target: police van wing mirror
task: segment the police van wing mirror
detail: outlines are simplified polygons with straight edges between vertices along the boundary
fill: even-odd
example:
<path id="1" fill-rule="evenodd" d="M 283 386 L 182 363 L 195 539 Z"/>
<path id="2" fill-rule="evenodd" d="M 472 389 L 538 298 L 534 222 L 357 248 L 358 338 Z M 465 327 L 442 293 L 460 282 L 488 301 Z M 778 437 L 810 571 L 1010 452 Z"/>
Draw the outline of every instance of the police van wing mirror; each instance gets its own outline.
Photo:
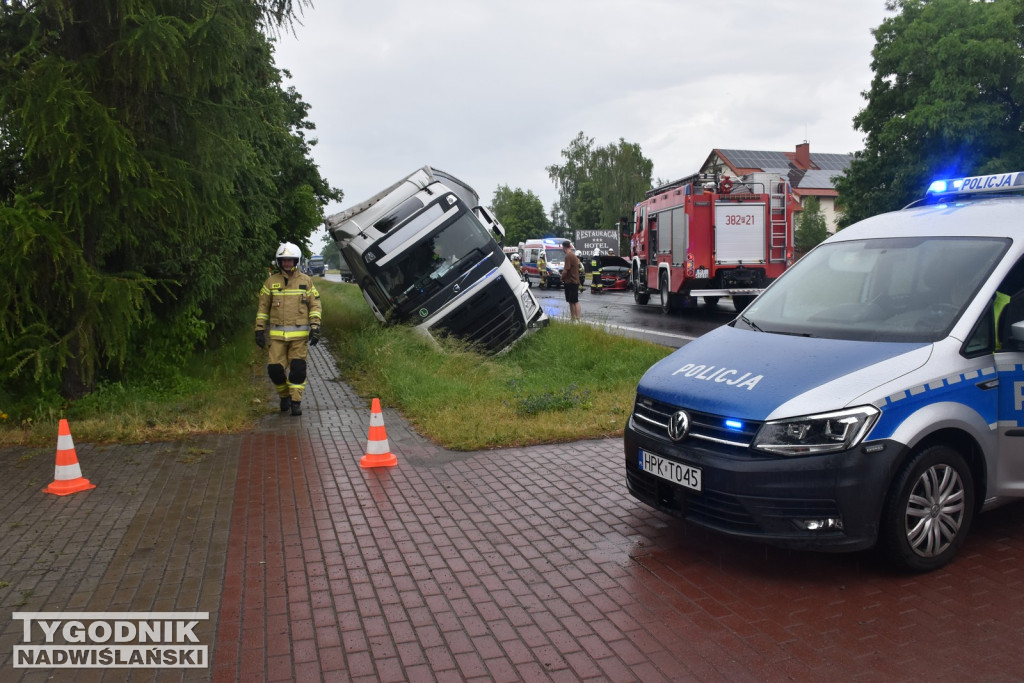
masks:
<path id="1" fill-rule="evenodd" d="M 1020 321 L 1012 324 L 1010 328 L 1010 336 L 1013 341 L 1015 348 L 1018 350 L 1024 349 L 1024 321 Z"/>

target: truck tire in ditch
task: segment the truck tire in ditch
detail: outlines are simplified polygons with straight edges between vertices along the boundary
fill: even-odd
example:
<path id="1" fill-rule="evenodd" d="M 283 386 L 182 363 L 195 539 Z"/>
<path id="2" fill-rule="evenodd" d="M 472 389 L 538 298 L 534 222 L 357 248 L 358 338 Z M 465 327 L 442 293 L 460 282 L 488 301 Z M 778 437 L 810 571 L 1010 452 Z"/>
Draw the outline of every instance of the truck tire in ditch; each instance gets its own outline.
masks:
<path id="1" fill-rule="evenodd" d="M 733 296 L 732 299 L 734 307 L 737 313 L 739 313 L 746 309 L 756 297 L 747 295 L 749 296 Z"/>
<path id="2" fill-rule="evenodd" d="M 663 275 L 659 278 L 659 283 L 660 305 L 662 313 L 667 314 L 671 313 L 672 309 L 671 302 L 671 293 L 669 287 L 669 282 L 667 276 Z"/>
<path id="3" fill-rule="evenodd" d="M 949 446 L 939 444 L 925 448 L 911 457 L 893 480 L 882 514 L 880 534 L 880 547 L 892 563 L 902 569 L 914 572 L 926 572 L 940 568 L 952 559 L 964 541 L 972 522 L 975 508 L 975 492 L 972 472 L 961 454 Z"/>

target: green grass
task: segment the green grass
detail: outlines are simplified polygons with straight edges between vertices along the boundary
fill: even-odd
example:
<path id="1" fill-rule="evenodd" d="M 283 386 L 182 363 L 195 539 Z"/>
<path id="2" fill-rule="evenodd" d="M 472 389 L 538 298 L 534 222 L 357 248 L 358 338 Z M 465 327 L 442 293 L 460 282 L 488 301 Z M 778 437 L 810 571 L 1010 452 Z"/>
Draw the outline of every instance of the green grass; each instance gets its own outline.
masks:
<path id="1" fill-rule="evenodd" d="M 362 397 L 379 397 L 383 405 L 399 410 L 423 434 L 445 447 L 461 450 L 555 442 L 620 435 L 632 406 L 637 381 L 650 365 L 671 353 L 667 348 L 606 333 L 590 326 L 556 322 L 518 342 L 507 354 L 486 358 L 449 343 L 442 352 L 409 328 L 380 326 L 373 318 L 356 286 L 326 282 L 321 289 L 325 314 L 324 325 L 343 376 Z"/>
<path id="2" fill-rule="evenodd" d="M 450 449 L 465 450 L 558 442 L 620 435 L 632 405 L 637 381 L 648 367 L 670 353 L 671 349 L 603 332 L 590 326 L 555 322 L 518 342 L 508 353 L 495 357 L 481 356 L 449 340 L 442 349 L 405 326 L 384 327 L 375 320 L 357 286 L 318 280 L 324 308 L 324 333 L 341 375 L 368 404 L 376 396 L 385 407 L 400 411 L 425 437 Z M 133 443 L 181 438 L 197 432 L 236 432 L 251 428 L 258 417 L 277 410 L 265 377 L 265 361 L 252 342 L 250 331 L 225 348 L 196 359 L 188 376 L 169 382 L 107 385 L 68 407 L 64 415 L 43 415 L 21 425 L 0 425 L 0 445 L 44 445 L 55 441 L 57 419 L 67 416 L 76 441 Z"/>

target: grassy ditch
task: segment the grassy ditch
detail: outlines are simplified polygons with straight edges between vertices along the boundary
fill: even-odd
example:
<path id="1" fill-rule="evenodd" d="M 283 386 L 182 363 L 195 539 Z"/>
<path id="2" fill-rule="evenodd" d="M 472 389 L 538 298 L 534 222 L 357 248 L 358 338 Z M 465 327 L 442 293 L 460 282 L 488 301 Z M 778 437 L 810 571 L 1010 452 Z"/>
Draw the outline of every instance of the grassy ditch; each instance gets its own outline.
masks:
<path id="1" fill-rule="evenodd" d="M 556 322 L 516 344 L 508 353 L 498 357 L 482 357 L 451 343 L 440 353 L 430 342 L 407 328 L 378 326 L 356 286 L 328 283 L 321 289 L 325 313 L 325 326 L 342 375 L 362 397 L 379 397 L 384 406 L 398 409 L 422 434 L 451 449 L 468 450 L 583 439 L 620 434 L 631 408 L 638 379 L 649 366 L 671 352 L 667 348 L 606 333 L 588 326 Z"/>
<path id="2" fill-rule="evenodd" d="M 564 441 L 620 435 L 630 410 L 637 381 L 645 370 L 672 350 L 659 346 L 610 334 L 588 326 L 556 322 L 521 341 L 508 353 L 498 357 L 483 357 L 449 341 L 441 351 L 407 327 L 382 327 L 372 316 L 357 286 L 318 280 L 323 302 L 325 338 L 338 363 L 340 376 L 368 401 L 377 396 L 385 407 L 399 410 L 423 435 L 450 449 L 469 450 Z M 20 425 L 0 425 L 0 445 L 44 445 L 56 439 L 56 421 L 68 417 L 76 441 L 128 443 L 179 438 L 195 432 L 233 432 L 250 428 L 257 417 L 277 408 L 265 379 L 265 363 L 247 331 L 228 347 L 197 359 L 189 375 L 169 382 L 108 385 L 68 407 L 64 414 L 42 415 Z"/>

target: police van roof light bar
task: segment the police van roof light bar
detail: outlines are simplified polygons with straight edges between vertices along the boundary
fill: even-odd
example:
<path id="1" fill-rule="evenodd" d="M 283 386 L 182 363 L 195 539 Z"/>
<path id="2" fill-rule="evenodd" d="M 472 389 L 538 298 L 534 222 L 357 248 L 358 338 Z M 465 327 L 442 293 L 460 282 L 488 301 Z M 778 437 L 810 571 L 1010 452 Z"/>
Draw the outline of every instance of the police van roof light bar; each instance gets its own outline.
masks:
<path id="1" fill-rule="evenodd" d="M 1001 192 L 1024 189 L 1024 171 L 950 179 L 935 180 L 929 187 L 927 192 L 928 196 L 944 196 L 962 194 Z"/>

